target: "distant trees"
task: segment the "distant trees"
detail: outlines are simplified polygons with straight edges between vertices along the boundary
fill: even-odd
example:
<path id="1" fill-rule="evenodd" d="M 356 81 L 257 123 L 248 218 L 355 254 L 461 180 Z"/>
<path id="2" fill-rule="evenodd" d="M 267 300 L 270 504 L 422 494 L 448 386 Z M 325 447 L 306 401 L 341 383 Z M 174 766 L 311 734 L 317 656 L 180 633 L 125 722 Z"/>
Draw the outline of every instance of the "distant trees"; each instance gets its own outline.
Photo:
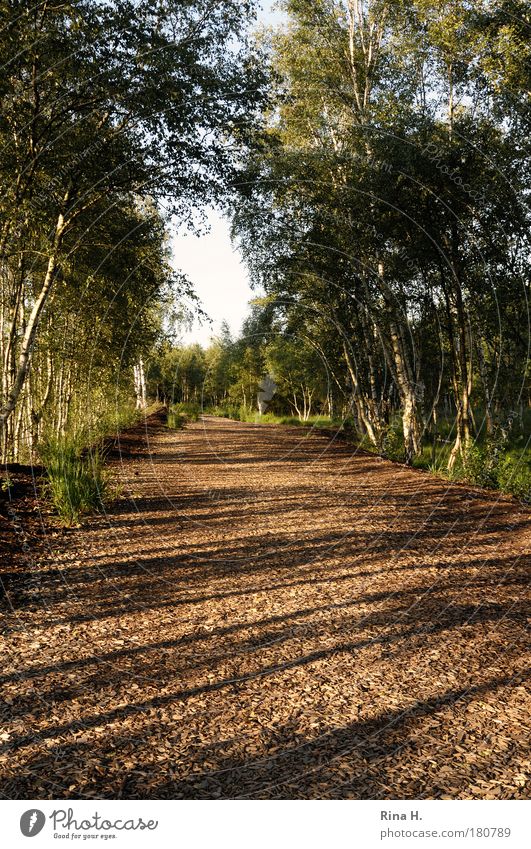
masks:
<path id="1" fill-rule="evenodd" d="M 202 395 L 206 372 L 206 364 L 205 353 L 200 345 L 181 346 L 173 346 L 164 342 L 157 355 L 152 358 L 148 374 L 151 397 L 155 397 L 167 404 L 176 403 L 200 403 Z"/>
<path id="2" fill-rule="evenodd" d="M 279 334 L 271 340 L 265 348 L 265 359 L 268 373 L 272 376 L 280 396 L 286 400 L 292 411 L 301 421 L 306 422 L 314 411 L 314 406 L 328 396 L 325 380 L 326 366 L 316 349 L 304 339 L 291 338 Z"/>
<path id="3" fill-rule="evenodd" d="M 269 391 L 267 407 L 278 413 L 296 416 L 304 423 L 315 412 L 333 413 L 333 392 L 325 356 L 303 336 L 290 332 L 271 319 L 272 315 L 268 308 L 257 304 L 246 321 L 239 336 L 233 338 L 226 324 L 205 349 L 199 345 L 171 345 L 165 342 L 150 362 L 148 387 L 152 398 L 157 396 L 167 404 L 192 404 L 208 412 L 214 409 L 234 415 L 253 415 L 259 412 L 259 396 L 265 385 Z"/>

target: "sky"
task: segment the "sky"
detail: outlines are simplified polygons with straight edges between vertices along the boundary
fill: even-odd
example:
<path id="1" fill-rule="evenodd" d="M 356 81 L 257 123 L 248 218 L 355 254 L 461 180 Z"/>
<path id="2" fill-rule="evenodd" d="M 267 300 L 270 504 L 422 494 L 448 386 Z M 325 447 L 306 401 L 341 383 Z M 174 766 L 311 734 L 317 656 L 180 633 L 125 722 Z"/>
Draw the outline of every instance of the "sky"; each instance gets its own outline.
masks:
<path id="1" fill-rule="evenodd" d="M 218 333 L 223 320 L 227 321 L 234 335 L 237 335 L 243 320 L 247 313 L 249 300 L 257 295 L 250 288 L 248 275 L 239 254 L 231 243 L 229 232 L 231 225 L 214 210 L 210 210 L 208 215 L 209 233 L 198 237 L 192 234 L 174 236 L 172 247 L 175 267 L 183 271 L 192 282 L 203 309 L 211 318 L 212 323 L 196 320 L 189 332 L 184 331 L 178 335 L 182 344 L 191 344 L 197 342 L 203 345 L 208 345 L 210 338 Z"/>
<path id="2" fill-rule="evenodd" d="M 239 254 L 231 243 L 229 222 L 223 219 L 218 212 L 212 209 L 207 211 L 209 232 L 199 237 L 189 233 L 175 235 L 172 241 L 172 249 L 175 267 L 185 273 L 192 282 L 203 309 L 212 318 L 212 323 L 195 321 L 190 331 L 183 329 L 179 340 L 184 344 L 200 343 L 207 346 L 211 338 L 217 334 L 223 321 L 227 320 L 233 335 L 237 335 L 248 312 L 249 301 L 258 294 L 250 288 L 248 274 Z M 262 10 L 259 16 L 259 24 L 278 24 L 281 19 L 280 13 L 274 9 L 275 0 L 262 0 Z"/>

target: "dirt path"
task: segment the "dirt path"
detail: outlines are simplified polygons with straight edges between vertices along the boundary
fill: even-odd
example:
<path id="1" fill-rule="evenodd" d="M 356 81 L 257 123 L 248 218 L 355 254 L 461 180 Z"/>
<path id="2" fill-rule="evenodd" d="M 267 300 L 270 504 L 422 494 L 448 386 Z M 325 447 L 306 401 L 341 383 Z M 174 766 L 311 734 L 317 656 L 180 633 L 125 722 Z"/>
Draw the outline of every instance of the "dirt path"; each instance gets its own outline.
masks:
<path id="1" fill-rule="evenodd" d="M 2 687 L 7 704 L 2 716 L 1 792 L 7 797 L 28 798 L 441 798 L 529 798 L 529 694 L 526 671 L 531 511 L 511 501 L 439 481 L 297 429 L 255 426 L 209 418 L 175 433 L 154 421 L 125 437 L 115 464 L 125 495 L 106 516 L 94 517 L 82 529 L 48 535 L 39 565 L 26 565 L 40 580 L 11 598 L 17 609 L 4 617 Z"/>

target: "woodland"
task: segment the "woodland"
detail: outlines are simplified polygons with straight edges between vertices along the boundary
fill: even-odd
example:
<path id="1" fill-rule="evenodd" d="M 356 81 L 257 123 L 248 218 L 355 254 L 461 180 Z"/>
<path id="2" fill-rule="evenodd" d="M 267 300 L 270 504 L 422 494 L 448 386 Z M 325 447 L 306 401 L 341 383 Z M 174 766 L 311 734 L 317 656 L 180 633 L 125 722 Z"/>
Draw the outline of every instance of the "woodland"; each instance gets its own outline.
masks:
<path id="1" fill-rule="evenodd" d="M 529 101 L 531 78 L 527 4 L 516 2 L 291 2 L 284 4 L 285 25 L 253 32 L 253 10 L 247 3 L 137 2 L 126 3 L 4 4 L 3 25 L 1 269 L 2 453 L 4 462 L 25 462 L 98 437 L 131 417 L 140 361 L 142 365 L 141 407 L 155 399 L 254 412 L 261 380 L 270 373 L 279 386 L 273 412 L 306 420 L 314 413 L 338 422 L 375 451 L 525 493 L 529 469 L 530 378 L 529 367 Z M 173 342 L 175 329 L 194 305 L 192 283 L 184 278 L 169 248 L 171 226 L 201 229 L 201 209 L 217 203 L 232 220 L 234 236 L 258 294 L 238 342 L 222 333 L 207 352 L 183 350 Z"/>

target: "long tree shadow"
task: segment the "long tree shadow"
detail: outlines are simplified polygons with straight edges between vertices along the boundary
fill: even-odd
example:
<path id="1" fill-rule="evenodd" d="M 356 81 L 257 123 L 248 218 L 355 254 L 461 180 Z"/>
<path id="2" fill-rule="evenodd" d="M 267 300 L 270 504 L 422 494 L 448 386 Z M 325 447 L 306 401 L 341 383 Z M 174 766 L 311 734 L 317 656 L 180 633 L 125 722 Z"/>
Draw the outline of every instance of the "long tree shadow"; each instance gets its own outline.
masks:
<path id="1" fill-rule="evenodd" d="M 203 693 L 210 693 L 252 680 L 270 678 L 278 674 L 342 655 L 353 656 L 367 647 L 384 647 L 399 654 L 402 660 L 417 653 L 422 646 L 435 638 L 442 648 L 447 632 L 458 632 L 464 626 L 509 625 L 514 634 L 519 627 L 525 630 L 527 619 L 527 606 L 519 600 L 509 605 L 482 603 L 473 604 L 449 603 L 443 594 L 427 591 L 419 599 L 417 587 L 413 599 L 406 593 L 361 597 L 354 602 L 325 606 L 317 610 L 321 614 L 330 610 L 340 611 L 343 615 L 335 620 L 326 619 L 326 646 L 298 654 L 300 638 L 309 646 L 320 645 L 323 619 L 312 620 L 313 609 L 212 629 L 206 633 L 186 635 L 179 639 L 162 641 L 149 645 L 130 647 L 98 656 L 41 668 L 37 667 L 4 678 L 2 683 L 12 680 L 26 680 L 50 673 L 56 680 L 51 688 L 40 690 L 41 709 L 36 706 L 33 694 L 14 699 L 10 711 L 13 719 L 28 713 L 46 716 L 47 705 L 75 701 L 88 692 L 93 696 L 125 676 L 137 682 L 155 682 L 160 689 L 172 689 L 169 693 L 148 702 L 138 703 L 93 716 L 72 725 L 51 726 L 28 736 L 15 738 L 0 747 L 0 752 L 13 750 L 84 727 L 109 723 L 150 708 L 186 700 Z M 190 680 L 236 660 L 235 672 L 232 677 L 175 691 L 173 682 Z M 258 655 L 253 670 L 238 675 L 237 659 L 242 656 Z M 259 655 L 272 646 L 281 652 L 281 660 L 264 664 Z M 349 612 L 350 608 L 383 601 L 381 608 L 364 615 Z M 498 640 L 507 662 L 512 653 L 503 631 Z M 74 684 L 61 684 L 64 673 L 74 670 L 79 673 Z M 161 656 L 171 649 L 170 662 L 161 665 Z M 298 632 L 297 620 L 311 617 Z M 200 656 L 195 648 L 199 642 L 205 644 Z M 352 640 L 355 631 L 369 634 Z M 96 668 L 84 677 L 82 671 Z"/>
<path id="2" fill-rule="evenodd" d="M 487 761 L 476 753 L 452 772 L 448 749 L 459 759 L 459 735 L 449 739 L 438 757 L 432 719 L 462 712 L 492 694 L 508 693 L 530 676 L 522 674 L 516 678 L 507 675 L 453 688 L 433 697 L 413 700 L 401 707 L 324 730 L 311 736 L 301 731 L 297 720 L 262 728 L 258 737 L 234 734 L 229 725 L 222 728 L 214 739 L 195 747 L 193 756 L 184 761 L 170 746 L 162 749 L 163 754 L 155 759 L 149 745 L 160 734 L 159 725 L 147 716 L 140 732 L 127 727 L 110 726 L 98 740 L 82 738 L 58 743 L 32 758 L 6 785 L 7 794 L 16 788 L 17 798 L 34 798 L 36 787 L 41 788 L 39 798 L 72 798 L 75 786 L 75 798 L 225 799 L 253 798 L 263 799 L 342 798 L 372 799 L 411 798 L 480 798 L 481 789 L 473 786 L 479 775 L 483 784 L 500 776 L 500 761 Z M 411 763 L 427 745 L 432 753 L 432 768 L 419 772 Z M 172 740 L 179 745 L 186 736 L 181 727 L 174 727 Z M 113 767 L 123 751 L 127 766 Z M 524 791 L 513 790 L 508 798 L 523 798 Z M 85 732 L 92 726 L 88 723 L 71 730 Z M 505 763 L 517 757 L 515 749 L 510 751 Z"/>
<path id="3" fill-rule="evenodd" d="M 252 629 L 262 630 L 273 625 L 288 624 L 285 639 L 289 639 L 294 624 L 301 620 L 311 619 L 315 614 L 342 613 L 371 605 L 382 605 L 379 610 L 362 616 L 363 627 L 382 626 L 415 618 L 415 629 L 405 633 L 434 633 L 449 627 L 458 627 L 464 623 L 510 620 L 526 625 L 527 605 L 526 599 L 518 599 L 506 604 L 484 602 L 479 594 L 477 604 L 459 604 L 457 600 L 464 587 L 458 580 L 452 583 L 446 579 L 431 585 L 418 585 L 405 589 L 360 594 L 347 600 L 297 609 L 282 614 L 211 628 L 206 632 L 185 634 L 178 639 L 162 640 L 146 645 L 137 645 L 88 657 L 18 670 L 10 674 L 0 676 L 0 685 L 13 681 L 22 681 L 55 673 L 79 670 L 92 666 L 111 665 L 122 658 L 130 658 L 172 648 L 179 649 L 188 645 L 211 641 Z M 526 568 L 521 574 L 507 576 L 500 570 L 499 577 L 504 586 L 527 586 L 528 574 Z M 351 632 L 356 625 L 356 620 L 349 618 L 329 625 L 331 635 Z M 466 584 L 468 591 L 491 587 L 496 577 L 491 573 Z M 209 601 L 211 596 L 185 600 L 187 604 Z M 225 597 L 248 595 L 249 590 L 242 590 L 235 593 L 228 593 Z M 287 588 L 308 583 L 302 581 L 285 584 Z M 401 633 L 395 638 L 403 638 Z"/>
<path id="4" fill-rule="evenodd" d="M 81 546 L 101 542 L 82 566 L 77 548 L 62 566 L 50 562 L 41 571 L 38 597 L 19 600 L 42 630 L 41 660 L 6 668 L 0 681 L 11 695 L 6 713 L 13 725 L 1 748 L 12 776 L 5 792 L 34 798 L 41 779 L 56 782 L 51 797 L 85 796 L 147 798 L 392 798 L 387 793 L 440 796 L 448 786 L 426 771 L 423 784 L 416 753 L 416 776 L 406 780 L 413 734 L 429 735 L 430 717 L 500 691 L 508 692 L 523 658 L 527 610 L 523 601 L 530 559 L 525 546 L 513 542 L 529 531 L 530 512 L 441 483 L 419 486 L 413 472 L 400 469 L 400 488 L 385 490 L 395 471 L 372 457 L 324 495 L 303 480 L 283 489 L 272 486 L 257 496 L 254 487 L 229 485 L 201 492 L 172 485 L 167 496 L 149 494 L 115 504 L 109 516 L 95 518 L 75 536 Z M 318 693 L 331 682 L 347 699 L 359 700 L 360 718 L 316 719 L 319 734 L 312 725 L 285 719 L 258 729 L 252 718 L 276 692 L 295 705 L 305 692 Z M 365 716 L 374 694 L 361 684 L 382 670 L 397 681 L 398 699 L 380 688 L 377 715 Z M 240 432 L 235 466 L 249 467 L 248 436 Z M 189 464 L 208 465 L 213 456 L 196 444 Z M 47 631 L 67 625 L 69 636 L 46 646 Z M 277 460 L 277 466 L 301 465 L 298 449 Z M 121 747 L 130 754 L 131 767 L 113 768 Z M 447 687 L 446 665 L 456 681 L 469 680 L 470 687 Z M 149 746 L 164 748 L 161 765 L 152 760 Z M 30 580 L 31 570 L 13 570 L 8 578 Z M 166 465 L 183 461 L 170 453 L 159 458 Z M 489 664 L 507 669 L 506 677 L 488 672 Z M 113 531 L 119 544 L 100 544 Z M 385 485 L 365 484 L 368 472 Z M 286 437 L 271 435 L 281 448 Z"/>
<path id="5" fill-rule="evenodd" d="M 41 570 L 41 591 L 48 605 L 60 604 L 67 595 L 80 601 L 89 597 L 94 616 L 103 615 L 106 609 L 120 609 L 120 601 L 108 598 L 110 590 L 133 596 L 141 607 L 157 583 L 175 588 L 175 604 L 182 604 L 178 594 L 213 580 L 228 577 L 266 574 L 270 576 L 313 566 L 317 568 L 327 559 L 340 559 L 346 564 L 353 564 L 352 577 L 377 576 L 388 570 L 433 569 L 433 558 L 440 546 L 465 549 L 470 563 L 474 558 L 474 548 L 493 549 L 488 560 L 498 561 L 497 550 L 511 544 L 514 534 L 527 532 L 531 519 L 527 511 L 507 525 L 508 504 L 492 506 L 487 514 L 469 512 L 464 516 L 455 516 L 449 502 L 445 513 L 432 515 L 423 522 L 404 528 L 401 515 L 380 530 L 367 530 L 356 525 L 339 530 L 329 529 L 324 533 L 320 530 L 257 533 L 252 525 L 235 541 L 184 542 L 180 553 L 168 552 L 148 557 L 133 548 L 128 558 L 121 561 L 104 554 L 84 566 L 46 567 Z M 12 571 L 3 567 L 0 573 L 14 605 L 24 606 L 27 601 L 24 595 L 25 585 L 35 577 L 34 571 L 19 569 Z M 215 527 L 234 518 L 233 514 L 223 515 L 224 505 L 212 505 L 210 517 L 204 518 L 205 526 Z M 428 564 L 409 562 L 408 556 L 420 554 L 429 553 Z M 128 519 L 130 526 L 144 528 L 140 513 Z M 150 548 L 164 544 L 164 538 L 159 536 L 155 542 L 150 536 L 147 540 Z M 175 534 L 175 517 L 166 518 L 171 531 Z M 302 511 L 306 502 L 304 493 L 296 507 Z M 377 566 L 384 554 L 391 558 L 384 566 Z M 132 609 L 134 602 L 131 597 L 122 610 Z M 102 528 L 99 524 L 92 532 L 101 534 Z M 365 569 L 353 565 L 362 560 Z M 103 578 L 108 583 L 98 589 Z M 515 553 L 514 562 L 518 563 L 519 555 Z M 455 565 L 459 569 L 461 564 L 458 558 Z"/>

